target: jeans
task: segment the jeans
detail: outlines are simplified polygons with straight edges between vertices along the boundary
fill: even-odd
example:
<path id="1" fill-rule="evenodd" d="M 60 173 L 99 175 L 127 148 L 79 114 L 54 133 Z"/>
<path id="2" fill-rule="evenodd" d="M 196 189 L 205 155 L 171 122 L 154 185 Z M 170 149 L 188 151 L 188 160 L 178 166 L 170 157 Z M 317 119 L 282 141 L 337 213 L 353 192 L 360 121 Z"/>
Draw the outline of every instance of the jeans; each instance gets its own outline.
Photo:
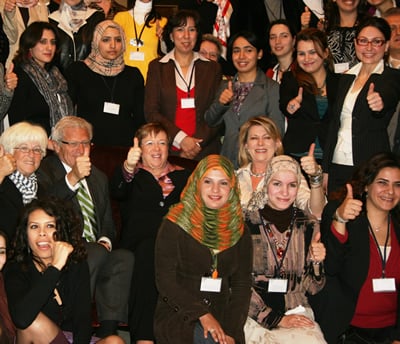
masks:
<path id="1" fill-rule="evenodd" d="M 204 338 L 204 330 L 200 323 L 201 322 L 197 322 L 195 326 L 194 333 L 194 337 L 193 344 L 213 344 L 218 343 L 213 340 L 213 339 L 210 332 L 208 332 L 207 338 Z"/>

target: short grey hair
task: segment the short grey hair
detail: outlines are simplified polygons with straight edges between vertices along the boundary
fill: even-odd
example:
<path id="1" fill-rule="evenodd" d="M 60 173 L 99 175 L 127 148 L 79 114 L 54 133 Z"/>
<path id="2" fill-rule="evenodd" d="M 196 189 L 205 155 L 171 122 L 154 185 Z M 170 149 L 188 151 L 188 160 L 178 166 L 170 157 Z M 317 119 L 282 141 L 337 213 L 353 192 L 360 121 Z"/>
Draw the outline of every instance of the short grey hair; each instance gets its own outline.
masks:
<path id="1" fill-rule="evenodd" d="M 211 34 L 207 33 L 202 35 L 201 42 L 209 42 L 215 44 L 217 47 L 219 55 L 223 54 L 222 53 L 222 46 L 218 38 L 215 36 Z"/>
<path id="2" fill-rule="evenodd" d="M 48 141 L 47 134 L 45 130 L 42 126 L 23 121 L 15 124 L 6 129 L 0 137 L 0 144 L 3 146 L 6 153 L 13 154 L 14 148 L 20 145 L 25 144 L 29 142 L 36 142 L 39 144 L 42 151 L 42 157 L 45 157 Z"/>
<path id="3" fill-rule="evenodd" d="M 51 138 L 55 141 L 60 143 L 63 140 L 64 136 L 64 130 L 67 128 L 80 128 L 84 129 L 88 132 L 90 140 L 92 140 L 93 134 L 93 128 L 91 124 L 84 119 L 80 117 L 74 116 L 65 116 L 59 120 L 53 128 Z"/>

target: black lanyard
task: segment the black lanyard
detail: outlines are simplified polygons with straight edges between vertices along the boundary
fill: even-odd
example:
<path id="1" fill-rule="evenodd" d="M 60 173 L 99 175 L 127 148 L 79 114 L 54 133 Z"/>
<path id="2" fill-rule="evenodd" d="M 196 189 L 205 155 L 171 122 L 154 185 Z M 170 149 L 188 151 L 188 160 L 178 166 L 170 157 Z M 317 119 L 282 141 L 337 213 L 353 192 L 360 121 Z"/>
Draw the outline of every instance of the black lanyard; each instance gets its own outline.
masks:
<path id="1" fill-rule="evenodd" d="M 195 67 L 194 63 L 190 74 L 189 84 L 188 84 L 182 75 L 179 71 L 177 67 L 176 63 L 174 60 L 174 65 L 175 69 L 179 76 L 182 80 L 186 86 L 187 88 L 188 99 L 189 97 L 190 99 L 190 90 L 193 77 L 195 68 Z"/>
<path id="2" fill-rule="evenodd" d="M 382 267 L 382 278 L 385 278 L 386 272 L 385 270 L 386 266 L 386 251 L 389 238 L 390 231 L 390 227 L 391 219 L 389 214 L 388 217 L 388 223 L 386 236 L 383 256 L 380 247 L 373 230 L 370 223 L 368 219 L 367 219 L 370 232 L 374 240 L 376 245 L 381 259 Z"/>
<path id="3" fill-rule="evenodd" d="M 274 246 L 270 239 L 270 236 L 275 237 L 271 229 L 270 225 L 269 223 L 267 227 L 260 213 L 260 216 L 263 228 L 269 244 L 271 248 L 274 257 L 275 263 L 275 267 L 276 271 L 275 272 L 274 277 L 276 277 L 278 272 L 279 272 L 279 277 L 282 277 L 283 273 L 282 266 L 283 268 L 284 259 L 286 256 L 289 247 L 293 232 L 293 228 L 296 217 L 296 208 L 293 208 L 292 220 L 289 226 L 289 230 L 290 232 L 286 247 L 282 255 L 281 261 L 279 262 L 276 252 L 277 246 L 275 242 L 275 248 Z"/>
<path id="4" fill-rule="evenodd" d="M 144 45 L 144 43 L 141 39 L 142 35 L 146 25 L 146 23 L 143 23 L 143 26 L 139 34 L 139 36 L 138 38 L 137 31 L 136 23 L 134 19 L 134 13 L 133 15 L 133 20 L 135 36 L 135 40 L 137 49 L 138 52 L 139 50 L 139 48 Z"/>
<path id="5" fill-rule="evenodd" d="M 111 96 L 111 100 L 112 104 L 114 101 L 114 93 L 117 81 L 117 76 L 114 77 L 113 83 L 111 89 L 109 86 L 107 83 L 107 82 L 104 77 L 105 76 L 101 76 L 102 79 L 106 87 L 109 91 Z"/>

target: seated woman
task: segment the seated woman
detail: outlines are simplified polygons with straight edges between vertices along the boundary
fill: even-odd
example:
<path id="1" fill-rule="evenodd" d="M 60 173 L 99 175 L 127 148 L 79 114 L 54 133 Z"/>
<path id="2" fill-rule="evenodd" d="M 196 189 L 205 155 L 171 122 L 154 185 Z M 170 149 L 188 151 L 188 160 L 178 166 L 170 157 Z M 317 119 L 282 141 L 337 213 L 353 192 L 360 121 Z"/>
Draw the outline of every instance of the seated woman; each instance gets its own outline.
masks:
<path id="1" fill-rule="evenodd" d="M 51 129 L 59 119 L 65 116 L 73 114 L 73 105 L 67 91 L 67 83 L 60 71 L 54 64 L 56 51 L 59 45 L 56 28 L 47 22 L 34 22 L 28 26 L 21 36 L 19 44 L 19 49 L 13 61 L 15 65 L 15 72 L 18 77 L 18 84 L 14 91 L 14 95 L 8 113 L 10 125 L 24 120 L 39 124 L 43 126 L 50 136 Z"/>
<path id="2" fill-rule="evenodd" d="M 117 146 L 131 146 L 133 137 L 137 129 L 145 122 L 143 113 L 144 87 L 143 77 L 137 68 L 125 65 L 123 57 L 125 49 L 125 37 L 123 29 L 116 23 L 110 20 L 106 20 L 97 25 L 93 34 L 92 49 L 88 57 L 82 61 L 73 62 L 67 69 L 65 74 L 68 82 L 68 91 L 76 107 L 76 115 L 84 118 L 93 125 L 94 132 L 93 141 L 96 145 Z"/>
<path id="3" fill-rule="evenodd" d="M 59 201 L 51 200 L 42 200 L 33 202 L 25 208 L 18 226 L 11 252 L 11 260 L 5 269 L 5 283 L 11 316 L 17 328 L 17 343 L 70 343 L 88 343 L 91 339 L 91 305 L 89 271 L 86 261 L 86 251 L 81 236 L 81 222 L 74 212 Z M 110 337 L 104 340 L 92 341 L 99 343 L 123 343 L 122 339 Z"/>
<path id="4" fill-rule="evenodd" d="M 156 283 L 160 294 L 155 315 L 155 332 L 157 343 L 196 344 L 203 343 L 244 344 L 243 327 L 248 309 L 251 290 L 251 265 L 252 257 L 251 240 L 248 230 L 245 226 L 240 205 L 239 192 L 232 163 L 227 159 L 218 155 L 210 155 L 199 162 L 182 193 L 180 202 L 171 208 L 161 225 L 156 242 L 155 255 Z"/>
<path id="5" fill-rule="evenodd" d="M 182 191 L 189 176 L 189 172 L 181 167 L 168 163 L 169 138 L 165 128 L 160 123 L 148 123 L 138 129 L 134 141 L 134 145 L 130 150 L 122 166 L 116 170 L 110 185 L 111 195 L 120 202 L 122 226 L 120 247 L 131 250 L 135 256 L 131 297 L 132 308 L 129 321 L 132 343 L 154 343 L 153 320 L 158 294 L 155 283 L 154 260 L 154 248 L 158 229 L 170 206 L 178 202 Z"/>
<path id="6" fill-rule="evenodd" d="M 2 272 L 5 263 L 7 259 L 7 236 L 4 232 L 0 230 L 0 344 L 15 344 L 15 339 L 16 331 L 9 312 L 7 298 L 5 290 L 4 282 L 4 278 Z"/>
<path id="7" fill-rule="evenodd" d="M 39 189 L 36 175 L 35 173 L 39 167 L 42 159 L 45 155 L 48 141 L 46 132 L 41 126 L 28 123 L 29 122 L 20 122 L 8 128 L 0 137 L 0 144 L 4 149 L 3 155 L 1 159 L 0 178 L 0 227 L 7 233 L 9 240 L 13 239 L 18 220 L 19 215 L 24 205 L 29 204 L 33 199 L 37 198 Z"/>
<path id="8" fill-rule="evenodd" d="M 347 194 L 342 194 L 340 199 L 329 202 L 323 213 L 321 228 L 323 239 L 327 247 L 326 271 L 328 276 L 324 300 L 328 303 L 322 311 L 320 324 L 329 343 L 337 343 L 339 335 L 342 343 L 400 343 L 400 328 L 398 320 L 400 316 L 399 297 L 400 271 L 400 214 L 399 210 L 400 192 L 400 158 L 390 153 L 380 153 L 372 157 L 357 170 L 347 188 Z"/>
<path id="9" fill-rule="evenodd" d="M 253 289 L 248 318 L 245 326 L 246 344 L 288 343 L 292 342 L 308 344 L 315 343 L 326 343 L 319 327 L 313 320 L 313 312 L 308 302 L 306 294 L 316 294 L 324 287 L 325 279 L 322 263 L 325 258 L 325 246 L 319 242 L 320 236 L 318 222 L 310 221 L 306 214 L 294 206 L 302 175 L 299 164 L 291 157 L 284 155 L 273 157 L 266 171 L 264 191 L 269 196 L 264 208 L 252 214 L 252 222 L 255 224 L 252 229 L 253 249 L 254 258 L 253 263 Z"/>
<path id="10" fill-rule="evenodd" d="M 250 212 L 263 208 L 267 200 L 267 195 L 263 190 L 265 183 L 265 176 L 268 164 L 274 156 L 283 154 L 281 137 L 278 129 L 275 123 L 269 118 L 262 116 L 258 116 L 249 120 L 241 126 L 239 134 L 239 161 L 240 167 L 237 171 L 237 176 L 241 192 L 241 203 L 243 210 L 246 215 Z M 322 172 L 313 155 L 309 155 L 301 158 L 301 165 L 305 172 L 309 176 L 310 188 L 302 175 L 296 199 L 296 206 L 302 210 L 309 211 L 315 216 L 319 218 L 321 214 L 326 201 L 322 185 Z"/>

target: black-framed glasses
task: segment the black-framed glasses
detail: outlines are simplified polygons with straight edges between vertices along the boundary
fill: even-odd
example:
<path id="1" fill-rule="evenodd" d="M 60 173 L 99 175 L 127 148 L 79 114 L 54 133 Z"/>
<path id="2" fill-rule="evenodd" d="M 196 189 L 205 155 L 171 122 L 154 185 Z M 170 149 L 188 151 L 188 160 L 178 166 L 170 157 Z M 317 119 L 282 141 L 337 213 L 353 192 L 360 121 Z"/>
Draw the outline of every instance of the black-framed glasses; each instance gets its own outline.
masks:
<path id="1" fill-rule="evenodd" d="M 61 143 L 66 145 L 72 148 L 77 148 L 81 145 L 83 145 L 85 147 L 91 147 L 92 145 L 92 144 L 91 140 L 81 141 L 72 141 L 74 142 L 63 141 L 62 139 Z"/>
<path id="2" fill-rule="evenodd" d="M 371 40 L 368 39 L 364 37 L 360 37 L 362 38 L 356 38 L 356 41 L 359 46 L 367 46 L 370 44 L 374 47 L 381 47 L 387 41 L 384 39 L 378 38 L 374 38 Z"/>
<path id="3" fill-rule="evenodd" d="M 14 147 L 14 150 L 18 150 L 22 153 L 25 154 L 29 154 L 31 152 L 35 155 L 43 155 L 44 153 L 44 152 L 41 148 L 37 147 L 33 148 L 30 148 L 26 146 L 22 146 L 20 147 Z"/>

